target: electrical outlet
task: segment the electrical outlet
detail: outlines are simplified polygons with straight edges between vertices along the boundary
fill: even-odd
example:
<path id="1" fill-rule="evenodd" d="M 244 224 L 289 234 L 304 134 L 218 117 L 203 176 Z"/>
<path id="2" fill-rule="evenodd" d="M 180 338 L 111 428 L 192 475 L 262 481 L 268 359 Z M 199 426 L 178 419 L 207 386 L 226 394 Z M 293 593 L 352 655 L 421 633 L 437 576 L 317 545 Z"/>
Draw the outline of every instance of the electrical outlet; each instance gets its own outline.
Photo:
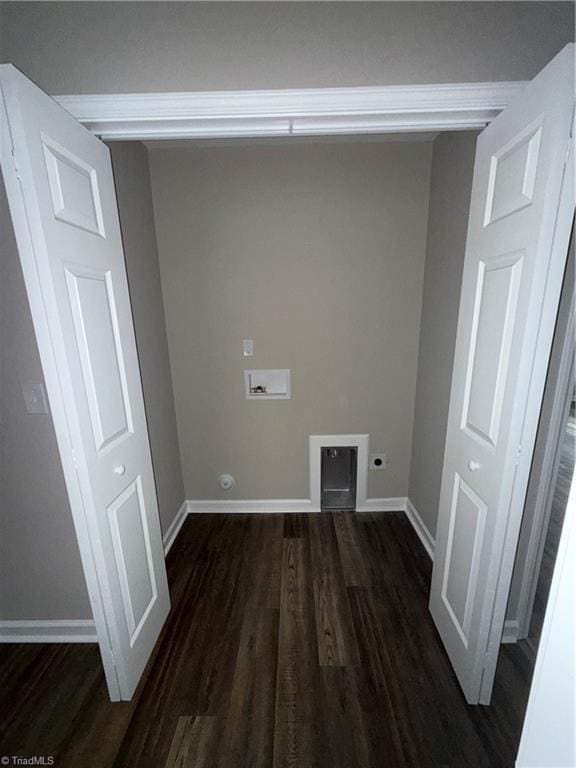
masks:
<path id="1" fill-rule="evenodd" d="M 374 453 L 370 454 L 369 461 L 369 468 L 372 470 L 383 470 L 387 468 L 387 457 L 385 453 Z"/>

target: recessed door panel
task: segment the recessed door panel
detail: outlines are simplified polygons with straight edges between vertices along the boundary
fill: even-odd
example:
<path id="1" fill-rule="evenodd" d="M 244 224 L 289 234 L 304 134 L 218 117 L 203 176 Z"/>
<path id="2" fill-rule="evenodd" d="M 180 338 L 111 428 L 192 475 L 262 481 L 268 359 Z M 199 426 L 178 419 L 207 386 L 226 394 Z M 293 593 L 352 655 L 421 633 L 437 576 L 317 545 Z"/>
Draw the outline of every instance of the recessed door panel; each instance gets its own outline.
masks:
<path id="1" fill-rule="evenodd" d="M 136 640 L 143 624 L 156 599 L 155 580 L 140 477 L 138 477 L 113 503 L 108 509 L 108 516 L 115 555 L 131 646 Z"/>
<path id="2" fill-rule="evenodd" d="M 497 444 L 508 367 L 517 307 L 522 265 L 522 252 L 515 252 L 487 262 L 479 261 L 476 294 L 476 305 L 474 309 L 470 350 L 470 360 L 464 402 L 463 427 L 477 438 L 493 447 Z"/>
<path id="3" fill-rule="evenodd" d="M 58 220 L 76 226 L 104 237 L 105 236 L 102 210 L 96 170 L 64 148 L 44 135 L 42 140 L 54 215 Z"/>
<path id="4" fill-rule="evenodd" d="M 498 152 L 493 155 L 490 162 L 490 172 L 486 202 L 484 226 L 522 209 L 532 203 L 539 157 L 542 128 L 539 120 L 536 125 L 531 125 L 508 143 Z"/>
<path id="5" fill-rule="evenodd" d="M 122 359 L 119 353 L 119 334 L 113 311 L 114 302 L 110 272 L 99 273 L 67 266 L 66 276 L 89 406 L 96 450 L 100 451 L 109 446 L 123 435 L 132 431 L 127 391 Z"/>
<path id="6" fill-rule="evenodd" d="M 442 597 L 466 648 L 468 644 L 468 636 L 473 602 L 476 591 L 478 572 L 487 508 L 483 500 L 456 474 L 455 478 L 449 527 L 447 555 L 443 578 Z"/>

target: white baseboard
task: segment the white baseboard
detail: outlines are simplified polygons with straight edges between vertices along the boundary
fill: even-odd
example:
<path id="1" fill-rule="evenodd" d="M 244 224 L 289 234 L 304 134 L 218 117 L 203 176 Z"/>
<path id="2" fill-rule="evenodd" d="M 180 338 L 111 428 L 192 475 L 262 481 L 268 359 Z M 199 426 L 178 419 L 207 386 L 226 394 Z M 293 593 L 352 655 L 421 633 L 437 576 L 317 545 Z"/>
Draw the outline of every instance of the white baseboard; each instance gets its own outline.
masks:
<path id="1" fill-rule="evenodd" d="M 0 643 L 98 643 L 94 620 L 88 619 L 80 620 L 40 620 L 18 621 L 0 621 Z"/>
<path id="2" fill-rule="evenodd" d="M 188 507 L 189 503 L 185 499 L 163 537 L 164 554 L 167 556 L 184 522 L 189 511 Z"/>
<path id="3" fill-rule="evenodd" d="M 257 500 L 187 500 L 188 513 L 195 514 L 236 514 L 259 513 L 300 513 L 319 512 L 319 508 L 314 508 L 309 499 L 261 499 Z"/>
<path id="4" fill-rule="evenodd" d="M 389 497 L 387 498 L 369 498 L 362 504 L 357 507 L 357 512 L 400 511 L 404 511 L 406 506 L 406 497 Z"/>
<path id="5" fill-rule="evenodd" d="M 409 498 L 406 498 L 405 512 L 415 531 L 432 560 L 434 560 L 435 544 L 435 540 L 419 514 Z"/>
<path id="6" fill-rule="evenodd" d="M 504 644 L 509 644 L 518 642 L 519 636 L 519 622 L 516 620 L 508 620 L 510 619 L 504 621 L 504 628 L 501 642 Z"/>
<path id="7" fill-rule="evenodd" d="M 187 500 L 188 512 L 192 514 L 237 514 L 260 513 L 266 514 L 285 513 L 305 513 L 320 512 L 320 508 L 312 504 L 311 499 L 261 499 L 257 500 Z M 406 497 L 401 497 L 367 499 L 364 503 L 358 506 L 357 511 L 361 512 L 376 511 L 404 511 L 406 506 Z"/>

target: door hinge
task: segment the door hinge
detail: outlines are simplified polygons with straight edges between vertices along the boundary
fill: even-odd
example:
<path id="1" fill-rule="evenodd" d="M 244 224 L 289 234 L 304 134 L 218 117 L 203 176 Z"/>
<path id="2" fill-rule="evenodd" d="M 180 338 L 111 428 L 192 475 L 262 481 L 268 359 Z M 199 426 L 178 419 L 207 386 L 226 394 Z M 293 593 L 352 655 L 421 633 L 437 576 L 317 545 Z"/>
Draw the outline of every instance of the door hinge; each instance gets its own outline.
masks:
<path id="1" fill-rule="evenodd" d="M 74 448 L 71 449 L 72 459 L 75 470 L 78 470 L 78 462 L 76 453 L 74 449 Z"/>
<path id="2" fill-rule="evenodd" d="M 516 455 L 516 464 L 518 464 L 522 455 L 522 452 L 523 448 L 522 444 L 519 444 L 517 448 Z"/>
<path id="3" fill-rule="evenodd" d="M 11 151 L 13 162 L 14 169 L 16 177 L 20 182 L 22 177 L 21 177 L 15 153 L 14 148 L 12 148 Z"/>
<path id="4" fill-rule="evenodd" d="M 566 166 L 568 162 L 574 138 L 574 129 L 576 118 L 576 101 L 573 106 L 572 112 L 572 116 L 570 122 L 570 129 L 564 161 L 564 166 Z"/>

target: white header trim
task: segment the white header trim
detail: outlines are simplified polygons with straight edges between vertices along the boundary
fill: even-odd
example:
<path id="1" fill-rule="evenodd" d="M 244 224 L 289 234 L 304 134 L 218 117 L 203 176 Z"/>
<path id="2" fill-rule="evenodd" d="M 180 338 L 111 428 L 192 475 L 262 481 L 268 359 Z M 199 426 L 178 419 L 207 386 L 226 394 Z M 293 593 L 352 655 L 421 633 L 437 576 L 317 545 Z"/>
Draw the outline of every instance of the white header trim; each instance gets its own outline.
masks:
<path id="1" fill-rule="evenodd" d="M 94 133 L 105 139 L 127 139 L 142 140 L 256 136 L 323 135 L 482 129 L 524 89 L 525 82 L 489 82 L 398 86 L 281 90 L 71 95 L 53 97 L 67 110 Z"/>

